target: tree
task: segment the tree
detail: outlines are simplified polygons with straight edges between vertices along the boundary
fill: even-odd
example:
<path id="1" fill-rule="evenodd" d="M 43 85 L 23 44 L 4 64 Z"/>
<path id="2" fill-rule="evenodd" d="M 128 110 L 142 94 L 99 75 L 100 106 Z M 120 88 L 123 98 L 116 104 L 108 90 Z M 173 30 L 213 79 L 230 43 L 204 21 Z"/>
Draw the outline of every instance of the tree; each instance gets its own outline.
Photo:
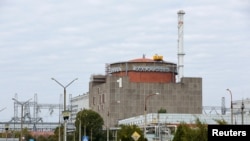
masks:
<path id="1" fill-rule="evenodd" d="M 57 141 L 59 138 L 59 134 L 61 139 L 63 138 L 63 136 L 64 130 L 63 132 L 64 128 L 61 123 L 60 126 L 56 127 L 56 129 L 54 131 L 54 135 L 53 135 Z M 59 132 L 59 130 L 60 131 L 60 135 Z M 59 129 L 60 127 L 60 130 Z"/>
<path id="2" fill-rule="evenodd" d="M 196 125 L 197 129 L 196 127 L 197 130 L 194 131 L 196 131 L 195 134 L 195 140 L 198 141 L 207 141 L 208 140 L 207 131 L 208 133 L 207 124 L 201 122 L 199 118 L 196 118 Z"/>
<path id="3" fill-rule="evenodd" d="M 227 121 L 226 122 L 223 118 L 222 120 L 218 119 L 214 119 L 214 121 L 218 123 L 220 125 L 227 125 L 228 124 Z"/>
<path id="4" fill-rule="evenodd" d="M 137 140 L 140 141 L 144 141 L 144 137 L 143 132 L 137 125 L 120 125 L 121 128 L 118 132 L 118 140 L 127 141 L 133 141 L 135 140 L 131 137 L 134 132 L 136 131 L 140 136 L 141 137 Z"/>
<path id="5" fill-rule="evenodd" d="M 207 124 L 203 123 L 198 119 L 200 118 L 196 118 L 196 122 L 194 126 L 189 125 L 184 122 L 181 123 L 178 127 L 173 139 L 173 141 L 206 141 L 208 140 L 207 133 Z"/>
<path id="6" fill-rule="evenodd" d="M 85 109 L 77 113 L 76 118 L 75 124 L 76 130 L 76 140 L 79 140 L 79 125 L 80 127 L 82 136 L 85 135 L 89 137 L 89 140 L 96 141 L 98 141 L 104 138 L 102 137 L 104 136 L 102 128 L 104 124 L 104 122 L 102 118 L 99 114 L 100 113 L 94 112 L 96 111 L 90 110 Z M 81 127 L 80 125 L 81 122 Z"/>
<path id="7" fill-rule="evenodd" d="M 162 108 L 159 110 L 158 109 L 158 113 L 167 113 L 167 110 Z"/>
<path id="8" fill-rule="evenodd" d="M 173 139 L 173 141 L 190 141 L 190 137 L 191 139 L 190 135 L 192 134 L 191 131 L 190 127 L 185 123 L 183 121 L 178 127 Z"/>

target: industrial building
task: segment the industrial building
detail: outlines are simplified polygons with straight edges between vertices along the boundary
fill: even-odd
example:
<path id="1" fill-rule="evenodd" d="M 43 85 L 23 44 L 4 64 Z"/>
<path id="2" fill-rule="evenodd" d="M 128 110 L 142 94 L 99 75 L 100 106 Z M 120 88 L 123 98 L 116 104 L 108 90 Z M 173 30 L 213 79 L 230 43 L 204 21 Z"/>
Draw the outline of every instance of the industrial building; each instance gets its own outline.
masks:
<path id="1" fill-rule="evenodd" d="M 180 82 L 176 82 L 177 65 L 163 60 L 161 56 L 156 55 L 152 57 L 154 59 L 147 58 L 144 56 L 141 58 L 129 60 L 129 61 L 113 63 L 106 66 L 106 75 L 93 75 L 89 85 L 89 107 L 100 114 L 105 120 L 105 124 L 112 126 L 118 123 L 118 120 L 145 114 L 144 112 L 153 113 L 157 113 L 157 110 L 164 109 L 169 113 L 177 113 L 198 114 L 202 114 L 202 79 L 197 77 L 183 77 Z M 160 93 L 157 95 L 153 94 Z"/>

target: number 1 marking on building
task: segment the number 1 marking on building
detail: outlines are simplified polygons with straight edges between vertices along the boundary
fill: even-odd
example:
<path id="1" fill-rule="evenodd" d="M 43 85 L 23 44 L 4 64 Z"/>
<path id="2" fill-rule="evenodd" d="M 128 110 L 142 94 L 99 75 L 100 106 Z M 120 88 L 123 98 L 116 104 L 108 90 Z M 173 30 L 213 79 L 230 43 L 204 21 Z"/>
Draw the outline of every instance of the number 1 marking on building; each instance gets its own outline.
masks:
<path id="1" fill-rule="evenodd" d="M 117 81 L 119 84 L 120 89 L 122 86 L 122 78 L 119 78 Z"/>

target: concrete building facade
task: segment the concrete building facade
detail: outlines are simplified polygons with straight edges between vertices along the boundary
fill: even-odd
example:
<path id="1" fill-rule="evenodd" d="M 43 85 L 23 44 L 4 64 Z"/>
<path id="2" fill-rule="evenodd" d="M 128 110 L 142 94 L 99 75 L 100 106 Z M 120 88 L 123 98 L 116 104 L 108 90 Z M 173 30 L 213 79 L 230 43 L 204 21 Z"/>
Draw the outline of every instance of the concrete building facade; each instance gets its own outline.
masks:
<path id="1" fill-rule="evenodd" d="M 176 83 L 176 79 L 177 71 L 176 64 L 164 61 L 161 56 L 154 56 L 152 60 L 144 56 L 141 58 L 128 61 L 113 63 L 106 66 L 106 75 L 93 75 L 91 80 L 89 83 L 89 107 L 100 114 L 103 118 L 106 126 L 113 126 L 117 125 L 119 120 L 133 117 L 147 113 L 156 113 L 159 109 L 165 109 L 169 113 L 177 113 L 198 114 L 202 114 L 202 79 L 197 77 L 183 77 L 180 82 Z M 148 96 L 159 92 L 160 95 Z"/>

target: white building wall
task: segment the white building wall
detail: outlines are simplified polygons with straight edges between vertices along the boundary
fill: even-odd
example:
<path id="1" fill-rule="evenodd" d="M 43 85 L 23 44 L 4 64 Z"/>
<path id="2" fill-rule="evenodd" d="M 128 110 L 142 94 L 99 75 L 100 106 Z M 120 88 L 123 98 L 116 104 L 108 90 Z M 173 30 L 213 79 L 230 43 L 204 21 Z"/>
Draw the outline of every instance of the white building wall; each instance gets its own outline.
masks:
<path id="1" fill-rule="evenodd" d="M 247 99 L 237 100 L 236 100 L 232 102 L 233 104 L 233 112 L 235 115 L 240 114 L 241 114 L 242 110 L 242 103 L 244 106 L 243 110 L 244 114 L 248 114 L 246 113 L 250 114 L 250 98 L 245 98 Z"/>
<path id="2" fill-rule="evenodd" d="M 76 115 L 78 112 L 84 109 L 89 109 L 89 93 L 85 93 L 87 94 L 83 94 L 75 97 L 72 97 L 71 102 L 72 106 L 71 119 L 74 123 L 76 116 Z"/>

